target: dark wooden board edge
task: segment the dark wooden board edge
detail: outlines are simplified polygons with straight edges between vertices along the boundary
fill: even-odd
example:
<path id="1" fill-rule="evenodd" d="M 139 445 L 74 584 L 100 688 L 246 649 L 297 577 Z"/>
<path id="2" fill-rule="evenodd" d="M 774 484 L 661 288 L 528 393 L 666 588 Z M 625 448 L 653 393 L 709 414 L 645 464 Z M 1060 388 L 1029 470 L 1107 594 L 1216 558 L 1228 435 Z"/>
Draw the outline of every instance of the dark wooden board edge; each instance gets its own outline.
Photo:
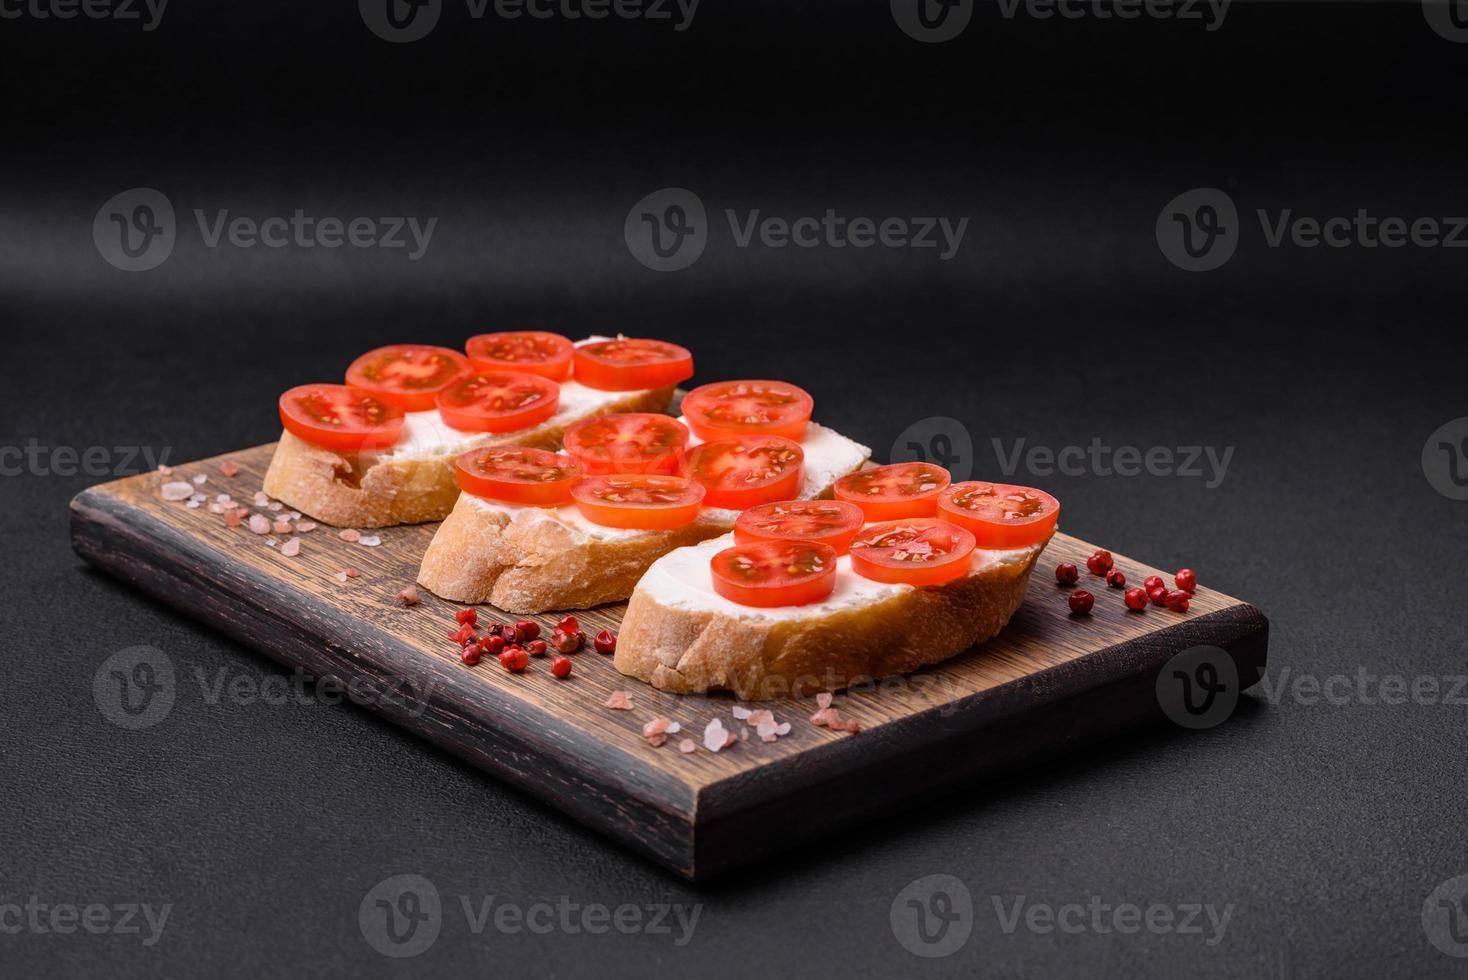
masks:
<path id="1" fill-rule="evenodd" d="M 1157 701 L 1156 684 L 1160 671 L 1174 655 L 1193 646 L 1210 645 L 1226 649 L 1238 668 L 1240 691 L 1249 689 L 1262 677 L 1267 661 L 1268 621 L 1255 606 L 1239 604 L 1162 629 L 943 706 L 889 722 L 873 732 L 820 747 L 705 787 L 699 797 L 695 833 L 695 877 L 702 879 L 797 849 L 813 838 L 832 835 L 839 826 L 870 821 L 956 789 L 966 781 L 1002 776 L 1021 764 L 1039 762 L 1084 740 L 1097 740 L 1164 716 Z"/>
<path id="2" fill-rule="evenodd" d="M 463 672 L 442 667 L 429 656 L 406 656 L 374 628 L 301 591 L 282 604 L 279 583 L 240 563 L 236 577 L 225 576 L 202 544 L 105 493 L 84 490 L 71 503 L 72 547 L 89 564 L 276 660 L 320 680 L 363 685 L 368 695 L 358 700 L 365 707 L 686 877 L 693 877 L 693 788 L 671 776 L 645 767 L 608 743 L 558 725 L 532 705 L 502 695 L 485 685 L 467 683 Z M 427 669 L 434 673 L 423 697 L 405 690 L 400 684 Z M 313 632 L 337 638 L 330 642 L 312 639 L 297 619 L 315 622 Z M 480 722 L 482 716 L 496 719 L 493 730 Z M 371 696 L 385 689 L 397 692 L 393 697 Z M 287 605 L 294 619 L 281 615 Z"/>

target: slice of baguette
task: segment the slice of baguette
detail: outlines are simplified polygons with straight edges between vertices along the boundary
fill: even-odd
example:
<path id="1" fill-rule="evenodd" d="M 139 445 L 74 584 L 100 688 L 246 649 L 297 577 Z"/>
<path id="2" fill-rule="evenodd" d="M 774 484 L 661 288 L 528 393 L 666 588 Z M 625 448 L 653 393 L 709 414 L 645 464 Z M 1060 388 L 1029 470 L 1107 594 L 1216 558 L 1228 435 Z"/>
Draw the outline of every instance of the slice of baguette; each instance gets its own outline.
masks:
<path id="1" fill-rule="evenodd" d="M 743 699 L 760 700 L 830 691 L 940 662 L 998 634 L 1021 604 L 1031 572 L 1045 544 L 1008 551 L 975 551 L 971 572 L 943 586 L 921 587 L 875 583 L 853 573 L 847 555 L 838 560 L 838 587 L 826 601 L 805 606 L 762 609 L 737 605 L 714 592 L 708 560 L 733 543 L 732 535 L 674 551 L 655 562 L 633 591 L 619 634 L 614 662 L 618 670 L 662 690 L 682 694 L 730 690 Z"/>
<path id="2" fill-rule="evenodd" d="M 534 428 L 499 434 L 459 432 L 444 426 L 436 411 L 410 414 L 405 435 L 398 445 L 379 451 L 345 454 L 313 445 L 287 432 L 283 433 L 264 481 L 264 492 L 320 522 L 340 527 L 371 528 L 442 520 L 451 512 L 460 493 L 453 467 L 455 457 L 469 450 L 495 444 L 557 449 L 566 427 L 583 418 L 616 412 L 666 412 L 672 402 L 673 387 L 621 393 L 596 392 L 576 386 L 579 397 L 555 416 Z M 561 389 L 565 398 L 571 382 Z"/>
<path id="3" fill-rule="evenodd" d="M 469 603 L 488 603 L 507 612 L 522 614 L 587 607 L 626 599 L 653 561 L 675 549 L 730 532 L 739 512 L 706 508 L 695 523 L 672 531 L 631 531 L 601 527 L 586 520 L 574 506 L 547 508 L 516 506 L 464 494 L 434 535 L 421 564 L 417 583 L 445 600 Z M 864 466 L 871 450 L 825 427 L 812 422 L 802 443 L 807 455 L 801 498 L 828 497 L 837 478 Z"/>

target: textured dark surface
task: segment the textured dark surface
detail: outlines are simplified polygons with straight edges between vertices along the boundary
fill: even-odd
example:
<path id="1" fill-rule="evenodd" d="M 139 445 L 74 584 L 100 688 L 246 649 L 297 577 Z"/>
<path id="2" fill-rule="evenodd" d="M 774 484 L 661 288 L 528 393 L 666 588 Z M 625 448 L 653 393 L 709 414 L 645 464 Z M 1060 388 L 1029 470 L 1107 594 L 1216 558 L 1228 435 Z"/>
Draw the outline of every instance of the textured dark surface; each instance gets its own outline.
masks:
<path id="1" fill-rule="evenodd" d="M 1465 414 L 1462 250 L 1268 249 L 1256 229 L 1222 270 L 1186 275 L 1159 255 L 1152 226 L 1164 202 L 1191 186 L 1223 186 L 1247 209 L 1292 207 L 1303 214 L 1463 215 L 1461 96 L 1465 51 L 1430 32 L 1417 5 L 1235 6 L 1219 32 L 1155 23 L 988 22 L 950 45 L 920 46 L 895 33 L 883 7 L 787 23 L 770 3 L 710 6 L 683 36 L 626 24 L 458 23 L 415 45 L 389 47 L 366 35 L 349 3 L 305 15 L 298 4 L 263 2 L 228 11 L 178 5 L 146 36 L 86 20 L 0 23 L 10 136 L 0 156 L 1 446 L 168 446 L 180 461 L 274 438 L 273 398 L 289 382 L 335 375 L 360 348 L 408 337 L 450 343 L 487 326 L 550 325 L 573 335 L 618 328 L 689 343 L 707 377 L 784 373 L 813 390 L 820 415 L 884 453 L 904 426 L 934 413 L 962 419 L 980 447 L 980 472 L 996 476 L 990 436 L 1039 443 L 1236 447 L 1225 479 L 1033 476 L 1065 501 L 1067 530 L 1164 563 L 1192 564 L 1205 582 L 1257 601 L 1271 621 L 1271 681 L 1339 675 L 1461 676 L 1467 507 L 1432 490 L 1418 459 L 1436 427 Z M 1430 944 L 1420 914 L 1435 886 L 1468 870 L 1464 705 L 1250 698 L 1230 724 L 1198 734 L 1154 731 L 968 794 L 706 889 L 683 884 L 357 708 L 206 700 L 194 678 L 275 676 L 267 661 L 83 568 L 67 545 L 67 500 L 95 478 L 26 474 L 1 478 L 6 676 L 0 696 L 0 902 L 173 904 L 162 938 L 0 932 L 0 973 L 16 976 L 492 975 L 1337 977 L 1458 976 L 1468 967 Z M 972 215 L 971 244 L 949 264 L 928 255 L 736 250 L 723 237 L 688 271 L 658 276 L 630 260 L 620 232 L 632 201 L 670 184 L 695 188 L 712 208 Z M 435 246 L 418 264 L 380 253 L 203 249 L 194 233 L 159 270 L 129 276 L 101 262 L 88 234 L 100 203 L 137 185 L 159 186 L 181 210 L 441 215 Z M 513 902 L 704 903 L 694 936 L 472 933 L 458 896 Z M 1031 902 L 1235 903 L 1223 937 L 1003 931 L 992 905 Z M 93 673 L 112 652 L 140 643 L 163 649 L 181 670 L 181 697 L 159 725 L 130 733 L 107 723 L 92 700 Z M 407 871 L 431 878 L 447 905 L 440 939 L 414 960 L 384 959 L 363 940 L 357 906 L 379 880 Z M 946 959 L 917 959 L 894 939 L 888 908 L 909 881 L 940 872 L 965 881 L 977 910 L 969 943 Z"/>

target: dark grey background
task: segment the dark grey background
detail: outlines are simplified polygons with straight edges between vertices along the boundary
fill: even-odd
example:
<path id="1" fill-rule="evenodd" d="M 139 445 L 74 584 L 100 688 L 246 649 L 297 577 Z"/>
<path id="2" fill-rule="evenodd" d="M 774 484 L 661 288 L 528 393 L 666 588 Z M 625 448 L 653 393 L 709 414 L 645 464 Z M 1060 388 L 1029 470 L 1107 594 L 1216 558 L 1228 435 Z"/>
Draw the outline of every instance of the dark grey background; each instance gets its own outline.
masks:
<path id="1" fill-rule="evenodd" d="M 1465 506 L 1433 491 L 1418 460 L 1429 433 L 1468 412 L 1464 383 L 1462 251 L 1268 248 L 1253 210 L 1416 217 L 1466 214 L 1460 124 L 1466 48 L 1434 35 L 1416 5 L 1234 6 L 1216 33 L 1194 23 L 1009 20 L 986 8 L 958 41 L 925 47 L 900 33 L 882 2 L 790 11 L 777 3 L 703 3 L 689 31 L 637 22 L 474 22 L 452 3 L 431 37 L 391 46 L 369 34 L 351 3 L 187 6 L 176 0 L 153 33 L 111 22 L 0 20 L 9 137 L 0 158 L 0 305 L 6 336 L 0 446 L 163 446 L 179 462 L 273 439 L 275 395 L 293 382 L 334 377 L 357 351 L 404 338 L 456 345 L 471 332 L 527 326 L 665 336 L 696 349 L 702 379 L 779 373 L 810 388 L 820 417 L 885 454 L 906 425 L 937 413 L 962 419 L 978 445 L 978 473 L 998 476 L 991 442 L 1235 447 L 1226 479 L 1032 476 L 1064 500 L 1066 529 L 1256 601 L 1272 619 L 1271 683 L 1339 674 L 1461 675 Z M 1427 941 L 1420 911 L 1435 886 L 1466 871 L 1464 705 L 1303 704 L 1254 694 L 1228 725 L 1199 734 L 1152 729 L 831 840 L 828 846 L 699 888 L 678 881 L 356 708 L 204 702 L 192 674 L 278 675 L 272 663 L 84 568 L 68 549 L 66 501 L 95 479 L 30 473 L 1 479 L 7 681 L 0 689 L 0 902 L 173 904 L 164 937 L 0 934 L 0 971 L 13 976 L 483 975 L 1454 976 L 1468 968 Z M 723 208 L 785 214 L 970 216 L 965 248 L 949 263 L 930 252 L 737 249 L 721 224 Z M 243 214 L 438 216 L 429 253 L 204 248 L 191 221 L 194 207 Z M 667 936 L 471 935 L 456 896 L 515 902 L 703 903 L 694 941 L 678 949 Z M 1196 936 L 1003 933 L 992 908 L 1023 894 L 1031 902 L 1234 903 L 1222 943 Z M 658 275 L 631 260 L 621 230 L 632 202 L 666 185 L 695 189 L 717 222 L 707 252 L 687 271 Z M 158 270 L 128 275 L 102 262 L 91 240 L 92 215 L 114 193 L 139 185 L 161 189 L 181 215 L 179 246 Z M 1165 261 L 1152 229 L 1165 202 L 1197 185 L 1225 188 L 1246 218 L 1237 255 L 1217 272 L 1188 275 Z M 164 649 L 185 677 L 173 712 L 153 729 L 127 733 L 104 721 L 92 699 L 92 675 L 112 652 L 141 643 Z M 357 904 L 380 879 L 411 871 L 433 880 L 450 908 L 437 944 L 412 961 L 381 958 L 358 931 Z M 974 935 L 948 959 L 912 957 L 893 937 L 888 905 L 910 881 L 937 872 L 959 877 L 975 896 Z"/>

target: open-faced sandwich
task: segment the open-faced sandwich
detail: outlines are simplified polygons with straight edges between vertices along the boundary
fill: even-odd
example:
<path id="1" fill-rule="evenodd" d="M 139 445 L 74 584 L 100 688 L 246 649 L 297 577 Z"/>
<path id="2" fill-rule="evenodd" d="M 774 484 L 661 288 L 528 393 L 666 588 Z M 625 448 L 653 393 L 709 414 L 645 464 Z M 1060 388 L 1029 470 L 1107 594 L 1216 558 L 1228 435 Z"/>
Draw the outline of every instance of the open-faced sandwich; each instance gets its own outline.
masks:
<path id="1" fill-rule="evenodd" d="M 671 693 L 694 693 L 726 689 L 743 698 L 764 699 L 836 689 L 939 662 L 997 634 L 1020 605 L 1032 568 L 1055 530 L 1060 504 L 1049 494 L 1030 488 L 974 481 L 950 485 L 948 472 L 929 463 L 907 463 L 865 469 L 836 481 L 833 501 L 785 501 L 748 509 L 739 516 L 731 535 L 676 549 L 655 561 L 634 588 L 616 645 L 616 668 Z"/>
<path id="2" fill-rule="evenodd" d="M 467 451 L 488 446 L 557 448 L 568 425 L 605 413 L 666 411 L 677 383 L 693 375 L 692 357 L 685 348 L 655 340 L 592 338 L 576 343 L 550 332 L 515 332 L 480 335 L 467 342 L 467 355 L 443 347 L 400 345 L 377 349 L 358 358 L 346 371 L 346 384 L 307 384 L 283 393 L 278 407 L 285 428 L 264 482 L 265 493 L 324 523 L 347 527 L 375 527 L 440 520 L 450 512 L 459 493 L 453 460 Z"/>
<path id="3" fill-rule="evenodd" d="M 563 453 L 532 452 L 512 447 L 489 447 L 461 455 L 456 465 L 463 494 L 436 533 L 421 564 L 418 583 L 443 598 L 468 603 L 486 602 L 515 614 L 579 608 L 625 599 L 652 562 L 676 548 L 728 533 L 744 510 L 776 500 L 817 498 L 828 494 L 838 479 L 863 467 L 871 450 L 810 419 L 814 401 L 802 388 L 781 381 L 724 381 L 695 389 L 683 399 L 681 419 L 645 413 L 612 414 L 581 421 L 565 429 Z"/>

